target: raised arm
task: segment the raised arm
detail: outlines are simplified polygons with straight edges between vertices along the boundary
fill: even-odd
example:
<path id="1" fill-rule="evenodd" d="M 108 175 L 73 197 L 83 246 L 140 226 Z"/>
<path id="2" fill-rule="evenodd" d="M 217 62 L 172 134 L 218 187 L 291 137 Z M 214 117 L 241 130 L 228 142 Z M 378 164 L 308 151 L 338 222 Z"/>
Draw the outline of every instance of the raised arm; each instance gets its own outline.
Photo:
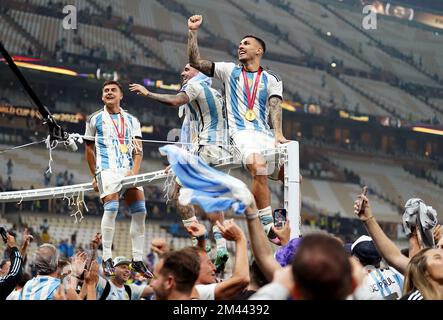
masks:
<path id="1" fill-rule="evenodd" d="M 197 39 L 197 31 L 201 24 L 202 24 L 203 18 L 201 15 L 192 15 L 188 20 L 188 53 L 189 61 L 190 65 L 208 76 L 212 77 L 214 73 L 214 65 L 212 61 L 206 60 L 201 59 Z"/>
<path id="2" fill-rule="evenodd" d="M 225 220 L 223 224 L 218 221 L 216 222 L 224 238 L 229 241 L 235 241 L 236 245 L 236 249 L 235 264 L 231 278 L 217 284 L 214 294 L 216 300 L 232 299 L 232 297 L 243 291 L 249 284 L 250 279 L 249 274 L 249 269 L 247 247 L 247 241 L 243 232 L 235 222 L 231 219 L 229 220 Z"/>
<path id="3" fill-rule="evenodd" d="M 250 239 L 252 251 L 256 262 L 259 268 L 268 281 L 272 281 L 274 272 L 282 268 L 275 259 L 268 239 L 264 231 L 261 223 L 258 217 L 258 210 L 254 203 L 251 207 L 246 210 L 246 216 Z"/>
<path id="4" fill-rule="evenodd" d="M 10 250 L 10 259 L 11 265 L 8 273 L 5 277 L 0 277 L 0 300 L 5 300 L 8 295 L 12 292 L 20 279 L 22 272 L 22 268 L 23 260 L 20 254 L 16 244 L 15 239 L 12 235 L 8 233 L 7 238 L 7 245 Z"/>
<path id="5" fill-rule="evenodd" d="M 280 97 L 274 96 L 269 99 L 270 116 L 271 124 L 273 128 L 275 131 L 275 138 L 277 143 L 284 143 L 289 141 L 283 136 L 282 129 L 282 109 L 281 105 L 282 101 Z"/>
<path id="6" fill-rule="evenodd" d="M 409 262 L 409 259 L 403 255 L 396 245 L 388 238 L 379 225 L 375 219 L 371 209 L 369 201 L 366 196 L 360 195 L 357 199 L 354 204 L 354 212 L 358 217 L 364 224 L 369 234 L 372 238 L 376 247 L 381 255 L 388 263 L 390 265 L 397 269 L 399 272 L 404 273 Z M 361 212 L 358 211 L 361 201 L 364 201 Z"/>
<path id="7" fill-rule="evenodd" d="M 177 107 L 189 103 L 189 98 L 186 93 L 180 92 L 174 95 L 170 94 L 163 94 L 153 93 L 143 86 L 139 84 L 130 84 L 129 89 L 131 92 L 135 92 L 137 95 L 141 95 L 148 98 L 170 106 Z"/>

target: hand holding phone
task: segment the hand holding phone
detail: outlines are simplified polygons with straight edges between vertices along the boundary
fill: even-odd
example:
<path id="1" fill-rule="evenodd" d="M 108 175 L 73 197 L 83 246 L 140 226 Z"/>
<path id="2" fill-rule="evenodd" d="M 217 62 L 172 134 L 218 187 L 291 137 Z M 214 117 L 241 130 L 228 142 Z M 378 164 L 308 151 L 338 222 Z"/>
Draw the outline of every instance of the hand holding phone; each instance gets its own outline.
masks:
<path id="1" fill-rule="evenodd" d="M 287 213 L 286 209 L 282 208 L 278 208 L 273 211 L 273 217 L 274 227 L 278 229 L 284 228 L 283 227 L 286 222 L 287 218 Z"/>

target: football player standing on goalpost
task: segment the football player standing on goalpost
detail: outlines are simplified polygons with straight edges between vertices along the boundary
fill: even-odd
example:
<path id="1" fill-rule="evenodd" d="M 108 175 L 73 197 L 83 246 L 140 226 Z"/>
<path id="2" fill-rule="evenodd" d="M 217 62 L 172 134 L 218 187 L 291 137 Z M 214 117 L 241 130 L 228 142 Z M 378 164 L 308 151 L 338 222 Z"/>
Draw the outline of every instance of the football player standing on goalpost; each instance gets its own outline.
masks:
<path id="1" fill-rule="evenodd" d="M 105 105 L 104 108 L 90 115 L 87 120 L 84 140 L 86 141 L 86 157 L 90 171 L 94 177 L 92 182 L 95 190 L 99 192 L 102 201 L 104 205 L 104 210 L 101 225 L 103 252 L 103 270 L 106 275 L 113 275 L 114 269 L 111 250 L 115 228 L 115 220 L 118 213 L 119 201 L 119 194 L 122 189 L 121 181 L 124 177 L 138 174 L 143 157 L 142 144 L 138 139 L 142 138 L 140 124 L 137 118 L 123 110 L 120 105 L 123 95 L 123 91 L 119 82 L 110 80 L 105 82 L 102 89 L 102 100 Z M 145 239 L 145 227 L 146 209 L 143 187 L 133 187 L 123 191 L 125 201 L 129 208 L 131 215 L 130 233 L 132 241 L 132 249 L 133 257 L 131 266 L 136 271 L 150 278 L 152 274 L 143 263 L 143 250 Z"/>
<path id="2" fill-rule="evenodd" d="M 270 204 L 270 191 L 267 179 L 269 169 L 268 164 L 269 160 L 260 153 L 267 149 L 274 149 L 277 144 L 289 142 L 283 135 L 282 130 L 282 107 L 281 109 L 283 87 L 281 78 L 273 72 L 263 69 L 260 65 L 262 57 L 266 50 L 266 46 L 263 40 L 253 35 L 247 35 L 240 42 L 238 49 L 238 57 L 240 64 L 236 64 L 232 62 L 212 62 L 201 58 L 197 42 L 197 31 L 203 20 L 201 15 L 194 15 L 188 19 L 188 52 L 190 65 L 209 76 L 220 79 L 224 84 L 225 90 L 228 124 L 231 141 L 240 154 L 241 160 L 252 176 L 252 192 L 256 201 L 261 221 L 269 238 L 273 243 L 280 244 L 278 239 L 272 230 L 273 225 L 272 210 Z M 269 116 L 274 133 L 272 132 L 267 120 Z M 279 170 L 277 163 L 275 170 Z"/>

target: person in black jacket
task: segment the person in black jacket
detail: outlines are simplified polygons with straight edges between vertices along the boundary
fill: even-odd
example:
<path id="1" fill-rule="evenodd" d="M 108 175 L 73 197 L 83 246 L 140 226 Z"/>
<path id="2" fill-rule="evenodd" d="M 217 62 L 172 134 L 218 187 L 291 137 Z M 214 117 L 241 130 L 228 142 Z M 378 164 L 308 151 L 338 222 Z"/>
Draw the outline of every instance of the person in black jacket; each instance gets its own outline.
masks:
<path id="1" fill-rule="evenodd" d="M 22 266 L 23 260 L 21 256 L 17 247 L 15 239 L 12 235 L 8 233 L 7 237 L 7 241 L 6 243 L 10 253 L 10 257 L 11 265 L 8 274 L 0 278 L 0 300 L 5 300 L 8 295 L 12 292 L 19 281 L 21 277 L 22 273 Z"/>

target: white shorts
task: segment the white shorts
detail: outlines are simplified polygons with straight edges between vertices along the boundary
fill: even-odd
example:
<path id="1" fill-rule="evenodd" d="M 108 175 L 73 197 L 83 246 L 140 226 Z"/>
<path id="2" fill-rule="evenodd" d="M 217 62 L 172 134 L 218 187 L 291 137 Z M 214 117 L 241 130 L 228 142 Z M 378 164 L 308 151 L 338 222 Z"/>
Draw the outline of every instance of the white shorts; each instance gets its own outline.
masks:
<path id="1" fill-rule="evenodd" d="M 251 130 L 239 130 L 241 131 L 234 132 L 231 136 L 231 141 L 232 141 L 234 157 L 242 162 L 242 163 L 245 168 L 247 164 L 247 159 L 250 155 L 254 154 L 261 154 L 266 150 L 273 150 L 276 148 L 275 143 L 275 139 L 273 135 L 261 131 Z M 279 162 L 279 156 L 277 153 L 276 155 L 265 157 L 268 164 L 268 175 L 277 175 L 280 167 Z"/>
<path id="2" fill-rule="evenodd" d="M 106 169 L 101 171 L 96 175 L 96 179 L 100 197 L 102 200 L 106 196 L 111 194 L 118 193 L 121 191 L 126 192 L 127 188 L 122 188 L 121 180 L 128 175 L 130 171 L 129 169 L 120 168 L 118 169 Z M 143 187 L 139 186 L 137 189 L 143 192 Z"/>
<path id="3" fill-rule="evenodd" d="M 225 158 L 230 157 L 230 155 L 229 151 L 220 146 L 212 145 L 203 145 L 205 146 L 201 146 L 197 153 L 205 162 L 211 165 L 213 164 L 217 164 L 221 159 Z"/>

